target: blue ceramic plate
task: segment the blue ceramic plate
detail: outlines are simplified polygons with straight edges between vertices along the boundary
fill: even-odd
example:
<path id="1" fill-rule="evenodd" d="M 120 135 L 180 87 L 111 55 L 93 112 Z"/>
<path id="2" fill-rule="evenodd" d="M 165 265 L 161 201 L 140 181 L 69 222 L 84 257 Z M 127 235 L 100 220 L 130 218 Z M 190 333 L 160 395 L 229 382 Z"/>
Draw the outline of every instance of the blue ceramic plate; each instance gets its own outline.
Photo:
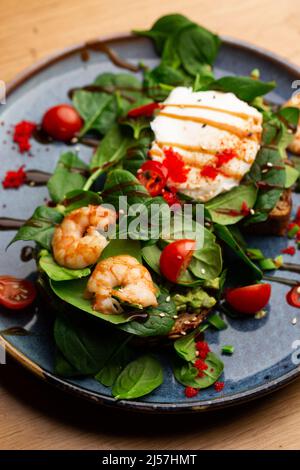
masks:
<path id="1" fill-rule="evenodd" d="M 300 321 L 293 326 L 292 320 L 299 317 L 298 311 L 287 304 L 284 297 L 289 287 L 273 282 L 273 293 L 268 315 L 263 319 L 229 320 L 229 328 L 220 332 L 210 332 L 208 340 L 213 350 L 219 353 L 221 345 L 234 344 L 236 351 L 232 357 L 224 357 L 225 371 L 222 379 L 226 384 L 222 393 L 218 393 L 212 388 L 203 391 L 194 399 L 185 399 L 182 386 L 176 382 L 169 368 L 165 367 L 165 377 L 163 385 L 153 393 L 136 401 L 115 401 L 108 390 L 90 378 L 66 380 L 53 375 L 54 342 L 52 336 L 52 318 L 40 307 L 27 313 L 0 311 L 0 331 L 22 326 L 33 334 L 23 336 L 2 334 L 7 350 L 19 361 L 48 382 L 62 389 L 89 399 L 97 403 L 153 412 L 181 412 L 217 408 L 235 404 L 266 394 L 288 383 L 300 374 L 300 369 L 292 358 L 294 342 L 300 338 Z M 109 59 L 105 53 L 91 52 L 88 61 L 83 60 L 81 44 L 43 62 L 16 79 L 8 88 L 7 104 L 0 106 L 0 129 L 1 181 L 7 170 L 15 169 L 26 163 L 26 169 L 36 169 L 52 172 L 60 154 L 70 148 L 63 144 L 47 146 L 33 142 L 31 156 L 19 154 L 12 144 L 11 126 L 24 119 L 40 122 L 44 110 L 55 104 L 67 101 L 67 91 L 72 87 L 88 84 L 101 72 L 120 70 Z M 299 69 L 268 53 L 243 43 L 225 38 L 216 65 L 216 75 L 233 74 L 248 75 L 252 69 L 259 68 L 264 80 L 276 80 L 278 87 L 269 95 L 272 101 L 280 103 L 289 98 L 292 92 L 291 83 L 299 77 Z M 1 190 L 0 217 L 29 218 L 36 206 L 43 204 L 48 195 L 46 187 L 34 187 L 24 186 L 17 190 Z M 141 60 L 152 67 L 158 62 L 151 43 L 146 39 L 127 36 L 108 39 L 112 47 L 118 54 L 134 65 Z M 9 274 L 24 277 L 34 275 L 35 265 L 33 261 L 24 262 L 20 260 L 21 242 L 13 245 L 5 252 L 5 248 L 14 235 L 14 231 L 1 231 L 0 274 Z M 275 256 L 289 243 L 285 238 L 265 237 L 252 240 L 253 246 L 262 248 L 266 255 Z M 79 156 L 88 161 L 91 155 L 91 148 L 78 146 Z M 292 260 L 300 264 L 300 251 Z M 294 207 L 300 206 L 300 198 L 295 198 Z M 287 278 L 298 276 L 284 273 Z"/>

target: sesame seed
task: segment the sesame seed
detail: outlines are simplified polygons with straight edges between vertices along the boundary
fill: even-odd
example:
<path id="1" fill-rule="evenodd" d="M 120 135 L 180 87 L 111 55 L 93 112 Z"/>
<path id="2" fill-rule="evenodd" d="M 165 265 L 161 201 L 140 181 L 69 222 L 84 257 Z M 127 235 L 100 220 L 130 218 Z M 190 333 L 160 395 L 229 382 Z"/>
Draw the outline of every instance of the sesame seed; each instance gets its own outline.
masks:
<path id="1" fill-rule="evenodd" d="M 35 186 L 35 182 L 34 181 L 30 181 L 29 183 L 29 187 L 30 185 L 31 187 Z"/>
<path id="2" fill-rule="evenodd" d="M 165 300 L 167 301 L 165 302 L 170 302 L 170 298 L 171 299 L 169 295 Z"/>
<path id="3" fill-rule="evenodd" d="M 273 163 L 271 162 L 267 162 L 267 164 L 266 164 L 269 168 L 273 167 Z"/>
<path id="4" fill-rule="evenodd" d="M 78 142 L 78 138 L 77 137 L 73 137 L 71 140 L 71 143 L 74 144 Z"/>
<path id="5" fill-rule="evenodd" d="M 264 174 L 268 172 L 270 170 L 266 169 L 263 169 L 262 172 Z"/>
<path id="6" fill-rule="evenodd" d="M 298 294 L 300 294 L 300 286 L 299 287 L 298 286 L 296 290 Z"/>
<path id="7" fill-rule="evenodd" d="M 185 320 L 183 323 L 186 325 L 190 325 L 192 323 L 188 320 Z"/>
<path id="8" fill-rule="evenodd" d="M 201 274 L 205 274 L 205 272 L 206 272 L 204 268 L 203 268 L 199 271 L 201 271 Z"/>
<path id="9" fill-rule="evenodd" d="M 210 227 L 211 226 L 210 222 L 206 222 L 204 223 L 205 227 Z"/>
<path id="10" fill-rule="evenodd" d="M 160 313 L 159 315 L 161 318 L 165 317 L 165 314 L 164 313 Z"/>
<path id="11" fill-rule="evenodd" d="M 254 209 L 250 209 L 250 214 L 253 215 L 255 214 L 255 210 Z"/>
<path id="12" fill-rule="evenodd" d="M 199 355 L 199 351 L 195 351 L 197 352 L 195 354 L 197 358 Z"/>
<path id="13" fill-rule="evenodd" d="M 183 332 L 182 330 L 181 335 L 185 336 L 187 334 L 184 330 Z"/>
<path id="14" fill-rule="evenodd" d="M 178 317 L 178 315 L 174 315 L 173 318 L 173 319 L 177 319 Z"/>
<path id="15" fill-rule="evenodd" d="M 291 322 L 293 324 L 291 325 L 296 325 L 297 321 L 297 319 L 298 318 L 294 317 Z"/>
<path id="16" fill-rule="evenodd" d="M 78 153 L 80 151 L 80 147 L 78 144 L 75 148 L 75 149 Z"/>
<path id="17" fill-rule="evenodd" d="M 192 321 L 196 321 L 197 320 L 197 316 L 194 316 L 192 319 Z"/>
<path id="18" fill-rule="evenodd" d="M 288 133 L 291 134 L 294 132 L 290 129 L 288 129 Z"/>

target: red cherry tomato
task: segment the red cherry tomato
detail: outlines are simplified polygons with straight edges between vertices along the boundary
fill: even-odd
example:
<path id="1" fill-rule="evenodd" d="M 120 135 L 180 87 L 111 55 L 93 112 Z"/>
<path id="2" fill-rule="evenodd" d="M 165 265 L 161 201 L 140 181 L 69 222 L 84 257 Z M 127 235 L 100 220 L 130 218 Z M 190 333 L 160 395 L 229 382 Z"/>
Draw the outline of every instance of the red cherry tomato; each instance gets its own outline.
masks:
<path id="1" fill-rule="evenodd" d="M 287 293 L 286 298 L 287 302 L 292 306 L 298 308 L 300 308 L 300 286 L 295 286 Z"/>
<path id="2" fill-rule="evenodd" d="M 69 141 L 79 132 L 83 125 L 83 121 L 78 113 L 75 108 L 67 104 L 62 104 L 53 107 L 48 110 L 45 114 L 42 121 L 42 129 L 51 137 L 56 140 L 63 141 Z"/>
<path id="3" fill-rule="evenodd" d="M 165 186 L 167 181 L 168 175 L 168 171 L 161 162 L 153 161 L 150 160 L 145 162 L 137 172 L 137 177 L 140 182 L 144 185 L 151 196 L 156 196 L 160 194 Z"/>
<path id="4" fill-rule="evenodd" d="M 129 110 L 127 116 L 131 118 L 144 117 L 151 117 L 156 109 L 160 108 L 161 106 L 159 103 L 153 102 L 148 104 Z"/>
<path id="5" fill-rule="evenodd" d="M 271 284 L 255 284 L 253 285 L 231 289 L 227 291 L 225 296 L 228 303 L 237 311 L 241 313 L 250 314 L 254 314 L 266 306 L 270 298 L 271 292 Z"/>
<path id="6" fill-rule="evenodd" d="M 177 240 L 167 245 L 163 250 L 160 257 L 160 269 L 162 274 L 169 280 L 176 283 L 180 276 L 188 266 L 191 260 L 194 251 L 196 246 L 195 240 L 185 239 Z"/>
<path id="7" fill-rule="evenodd" d="M 0 276 L 0 304 L 10 309 L 16 310 L 25 308 L 31 304 L 34 300 L 36 296 L 36 291 L 35 287 L 33 283 L 25 279 L 20 279 L 10 276 Z"/>

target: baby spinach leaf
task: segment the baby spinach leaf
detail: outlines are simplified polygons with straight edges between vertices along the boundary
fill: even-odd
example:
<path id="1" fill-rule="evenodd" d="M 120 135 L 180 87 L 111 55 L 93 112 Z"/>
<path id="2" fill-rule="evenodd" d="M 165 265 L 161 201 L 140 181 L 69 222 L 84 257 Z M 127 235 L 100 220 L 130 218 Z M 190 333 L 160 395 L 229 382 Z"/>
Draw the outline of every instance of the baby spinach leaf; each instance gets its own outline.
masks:
<path id="1" fill-rule="evenodd" d="M 71 365 L 63 355 L 58 348 L 55 352 L 54 361 L 54 373 L 57 375 L 64 377 L 74 377 L 82 375 L 80 374 L 75 367 Z"/>
<path id="2" fill-rule="evenodd" d="M 102 384 L 107 387 L 112 387 L 116 379 L 124 367 L 129 363 L 132 358 L 132 352 L 127 343 L 131 340 L 131 336 L 128 336 L 114 351 L 100 371 L 95 375 L 95 379 Z"/>
<path id="3" fill-rule="evenodd" d="M 127 149 L 126 154 L 123 160 L 123 169 L 129 171 L 135 175 L 136 175 L 137 171 L 147 159 L 147 156 L 150 144 L 152 140 L 152 135 L 148 134 L 150 135 L 146 135 L 140 138 L 138 142 L 131 146 Z"/>
<path id="4" fill-rule="evenodd" d="M 140 184 L 140 183 L 134 175 L 128 171 L 120 169 L 115 169 L 108 174 L 104 187 L 102 194 L 102 196 L 106 202 L 112 204 L 118 211 L 119 207 L 119 196 L 127 196 L 127 205 L 130 206 L 133 204 L 143 203 L 146 199 L 150 198 L 149 194 L 143 185 Z"/>
<path id="5" fill-rule="evenodd" d="M 180 30 L 176 39 L 178 46 L 178 51 L 183 67 L 190 74 L 192 75 L 203 74 L 203 66 L 212 65 L 217 55 L 221 41 L 218 36 L 204 28 L 195 24 L 192 24 L 185 27 Z"/>
<path id="6" fill-rule="evenodd" d="M 261 279 L 263 274 L 261 270 L 256 266 L 246 254 L 244 250 L 234 236 L 228 227 L 215 223 L 214 226 L 214 230 L 218 238 L 220 239 L 250 268 L 253 274 L 256 279 Z"/>
<path id="7" fill-rule="evenodd" d="M 110 108 L 116 108 L 113 97 L 105 93 L 96 93 L 83 90 L 76 90 L 72 98 L 74 106 L 84 120 L 84 124 L 78 136 L 81 137 L 91 130 L 95 130 L 102 134 L 104 134 L 113 123 L 116 117 L 116 110 Z M 110 113 L 110 118 L 108 122 L 107 116 L 103 119 L 104 111 L 109 109 Z"/>
<path id="8" fill-rule="evenodd" d="M 282 193 L 286 179 L 285 169 L 279 151 L 275 148 L 263 146 L 260 150 L 257 156 L 249 174 L 249 178 L 254 182 L 258 181 L 267 184 L 266 189 L 262 188 L 258 193 L 256 202 L 254 207 L 255 213 L 246 223 L 262 222 L 262 221 L 267 220 L 269 212 L 274 208 Z M 263 170 L 269 162 L 275 167 L 268 170 L 270 171 L 264 172 Z"/>
<path id="9" fill-rule="evenodd" d="M 53 236 L 55 225 L 60 223 L 63 217 L 63 215 L 56 210 L 45 206 L 39 206 L 34 212 L 30 219 L 27 220 L 24 224 L 19 230 L 9 245 L 13 243 L 18 240 L 35 241 L 42 247 L 49 251 L 51 250 L 51 241 Z"/>
<path id="10" fill-rule="evenodd" d="M 80 160 L 78 156 L 70 151 L 61 155 L 59 159 L 53 174 L 48 181 L 47 185 L 51 198 L 55 203 L 59 203 L 64 198 L 65 194 L 75 189 L 78 189 L 83 187 L 86 181 L 89 172 L 86 164 Z"/>
<path id="11" fill-rule="evenodd" d="M 221 249 L 219 245 L 215 243 L 210 244 L 205 246 L 201 249 L 195 251 L 189 266 L 189 269 L 195 277 L 207 280 L 212 280 L 219 276 L 222 270 L 222 256 Z"/>
<path id="12" fill-rule="evenodd" d="M 66 194 L 64 200 L 61 202 L 64 207 L 64 214 L 67 214 L 79 208 L 87 206 L 90 204 L 93 205 L 101 205 L 102 199 L 99 194 L 95 192 L 78 189 Z"/>
<path id="13" fill-rule="evenodd" d="M 258 96 L 264 95 L 274 89 L 276 85 L 275 81 L 269 82 L 265 82 L 255 79 L 249 77 L 239 76 L 226 76 L 211 82 L 209 84 L 202 88 L 202 90 L 215 90 L 225 92 L 233 92 L 236 96 L 242 100 L 250 102 Z"/>
<path id="14" fill-rule="evenodd" d="M 127 149 L 131 146 L 135 144 L 134 138 L 130 136 L 116 123 L 109 131 L 102 140 L 100 145 L 95 153 L 92 158 L 90 166 L 91 166 L 91 169 L 101 169 L 106 170 L 112 166 L 120 161 L 126 154 Z"/>
<path id="15" fill-rule="evenodd" d="M 108 72 L 98 75 L 93 84 L 101 88 L 108 93 L 112 93 L 117 94 L 126 101 L 131 103 L 139 100 L 143 95 L 143 90 L 142 85 L 140 81 L 137 77 L 132 74 L 126 73 L 113 73 Z"/>
<path id="16" fill-rule="evenodd" d="M 119 326 L 122 330 L 135 335 L 144 337 L 155 336 L 163 336 L 168 334 L 172 328 L 175 322 L 173 318 L 176 313 L 176 308 L 174 302 L 171 300 L 168 292 L 162 291 L 158 298 L 158 307 L 148 307 L 142 311 L 148 315 L 147 321 L 143 321 L 134 320 L 126 324 Z"/>
<path id="17" fill-rule="evenodd" d="M 154 245 L 148 245 L 142 248 L 142 256 L 144 260 L 153 271 L 160 275 L 161 275 L 160 270 L 160 261 L 161 251 L 157 244 L 152 244 Z"/>
<path id="18" fill-rule="evenodd" d="M 96 328 L 92 325 L 83 321 L 79 321 L 69 317 L 60 315 L 56 319 L 54 327 L 54 336 L 56 344 L 63 355 L 70 364 L 79 372 L 83 375 L 93 375 L 99 372 L 106 364 L 109 359 L 118 348 L 121 341 L 124 341 L 124 334 L 118 331 L 114 331 L 113 335 L 108 333 L 107 331 L 103 332 L 100 328 Z"/>
<path id="19" fill-rule="evenodd" d="M 183 337 L 178 339 L 174 342 L 174 346 L 175 350 L 179 356 L 183 359 L 188 362 L 193 362 L 197 359 L 196 352 L 196 346 L 195 339 L 198 334 L 206 329 L 207 329 L 208 325 L 202 325 L 202 326 L 193 331 L 187 335 Z"/>
<path id="20" fill-rule="evenodd" d="M 141 246 L 139 240 L 123 239 L 112 239 L 102 252 L 100 259 L 102 260 L 112 256 L 125 255 L 133 256 L 135 258 L 141 263 L 142 262 L 141 255 Z"/>
<path id="21" fill-rule="evenodd" d="M 184 16 L 179 14 L 172 14 L 170 15 L 166 15 L 160 18 L 155 22 L 150 30 L 134 30 L 133 32 L 138 35 L 148 37 L 154 41 L 158 53 L 162 54 L 166 41 L 169 35 L 171 35 L 176 31 L 185 26 L 191 24 L 190 20 Z"/>
<path id="22" fill-rule="evenodd" d="M 298 179 L 300 174 L 298 170 L 295 168 L 289 165 L 285 165 L 285 182 L 284 186 L 285 188 L 289 188 L 295 184 Z"/>
<path id="23" fill-rule="evenodd" d="M 117 399 L 131 399 L 143 396 L 151 392 L 162 384 L 163 380 L 163 372 L 160 363 L 153 357 L 149 355 L 144 355 L 129 363 L 123 370 L 117 378 L 113 386 L 112 391 L 113 396 Z"/>
<path id="24" fill-rule="evenodd" d="M 233 210 L 238 213 L 241 212 L 243 203 L 246 203 L 248 208 L 252 208 L 255 203 L 257 195 L 257 188 L 253 185 L 244 185 L 242 184 L 235 188 L 234 188 L 227 192 L 219 195 L 205 204 L 207 210 L 208 210 L 212 220 L 222 225 L 230 225 L 235 224 L 245 216 L 243 214 L 237 215 L 231 215 L 229 211 Z"/>
<path id="25" fill-rule="evenodd" d="M 84 298 L 84 294 L 86 289 L 87 279 L 76 279 L 78 280 L 62 281 L 55 281 L 51 280 L 50 285 L 55 294 L 62 300 L 73 306 L 90 314 L 101 319 L 113 324 L 117 324 L 124 323 L 131 320 L 133 318 L 131 316 L 124 313 L 116 314 L 103 314 L 93 309 L 92 306 L 91 300 Z"/>
<path id="26" fill-rule="evenodd" d="M 133 138 L 137 140 L 140 138 L 140 134 L 141 134 L 143 130 L 151 128 L 150 127 L 150 120 L 147 118 L 142 117 L 138 118 L 131 118 L 125 117 L 124 119 L 120 120 L 120 124 L 127 126 L 131 128 L 133 132 Z"/>
<path id="27" fill-rule="evenodd" d="M 191 362 L 186 362 L 179 359 L 175 360 L 173 366 L 173 370 L 176 380 L 182 384 L 186 386 L 190 386 L 201 389 L 207 388 L 215 383 L 223 372 L 224 365 L 220 358 L 213 352 L 209 352 L 204 362 L 208 365 L 207 369 L 203 371 L 203 377 L 198 377 L 199 372 L 197 368 L 193 366 Z"/>
<path id="28" fill-rule="evenodd" d="M 52 256 L 49 252 L 41 251 L 39 261 L 39 266 L 47 275 L 51 279 L 55 281 L 64 281 L 69 280 L 76 279 L 88 276 L 91 272 L 90 268 L 78 269 L 69 269 L 65 267 L 58 265 Z"/>

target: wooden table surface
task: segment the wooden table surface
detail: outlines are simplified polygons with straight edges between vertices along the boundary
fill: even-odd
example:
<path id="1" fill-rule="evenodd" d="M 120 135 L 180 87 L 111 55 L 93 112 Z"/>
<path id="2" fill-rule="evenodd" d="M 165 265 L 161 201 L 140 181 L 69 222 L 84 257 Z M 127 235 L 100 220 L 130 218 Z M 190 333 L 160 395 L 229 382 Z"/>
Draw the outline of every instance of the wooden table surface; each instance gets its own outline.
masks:
<path id="1" fill-rule="evenodd" d="M 190 416 L 145 416 L 98 408 L 52 389 L 9 360 L 7 365 L 0 366 L 0 449 L 212 449 L 300 449 L 300 380 L 273 395 L 239 407 L 217 412 Z M 102 35 L 128 31 L 133 28 L 148 28 L 157 17 L 170 12 L 181 12 L 217 32 L 246 40 L 264 47 L 300 64 L 300 0 L 163 0 L 42 0 L 0 0 L 1 12 L 0 45 L 0 79 L 8 81 L 23 69 L 46 55 L 71 44 Z"/>

